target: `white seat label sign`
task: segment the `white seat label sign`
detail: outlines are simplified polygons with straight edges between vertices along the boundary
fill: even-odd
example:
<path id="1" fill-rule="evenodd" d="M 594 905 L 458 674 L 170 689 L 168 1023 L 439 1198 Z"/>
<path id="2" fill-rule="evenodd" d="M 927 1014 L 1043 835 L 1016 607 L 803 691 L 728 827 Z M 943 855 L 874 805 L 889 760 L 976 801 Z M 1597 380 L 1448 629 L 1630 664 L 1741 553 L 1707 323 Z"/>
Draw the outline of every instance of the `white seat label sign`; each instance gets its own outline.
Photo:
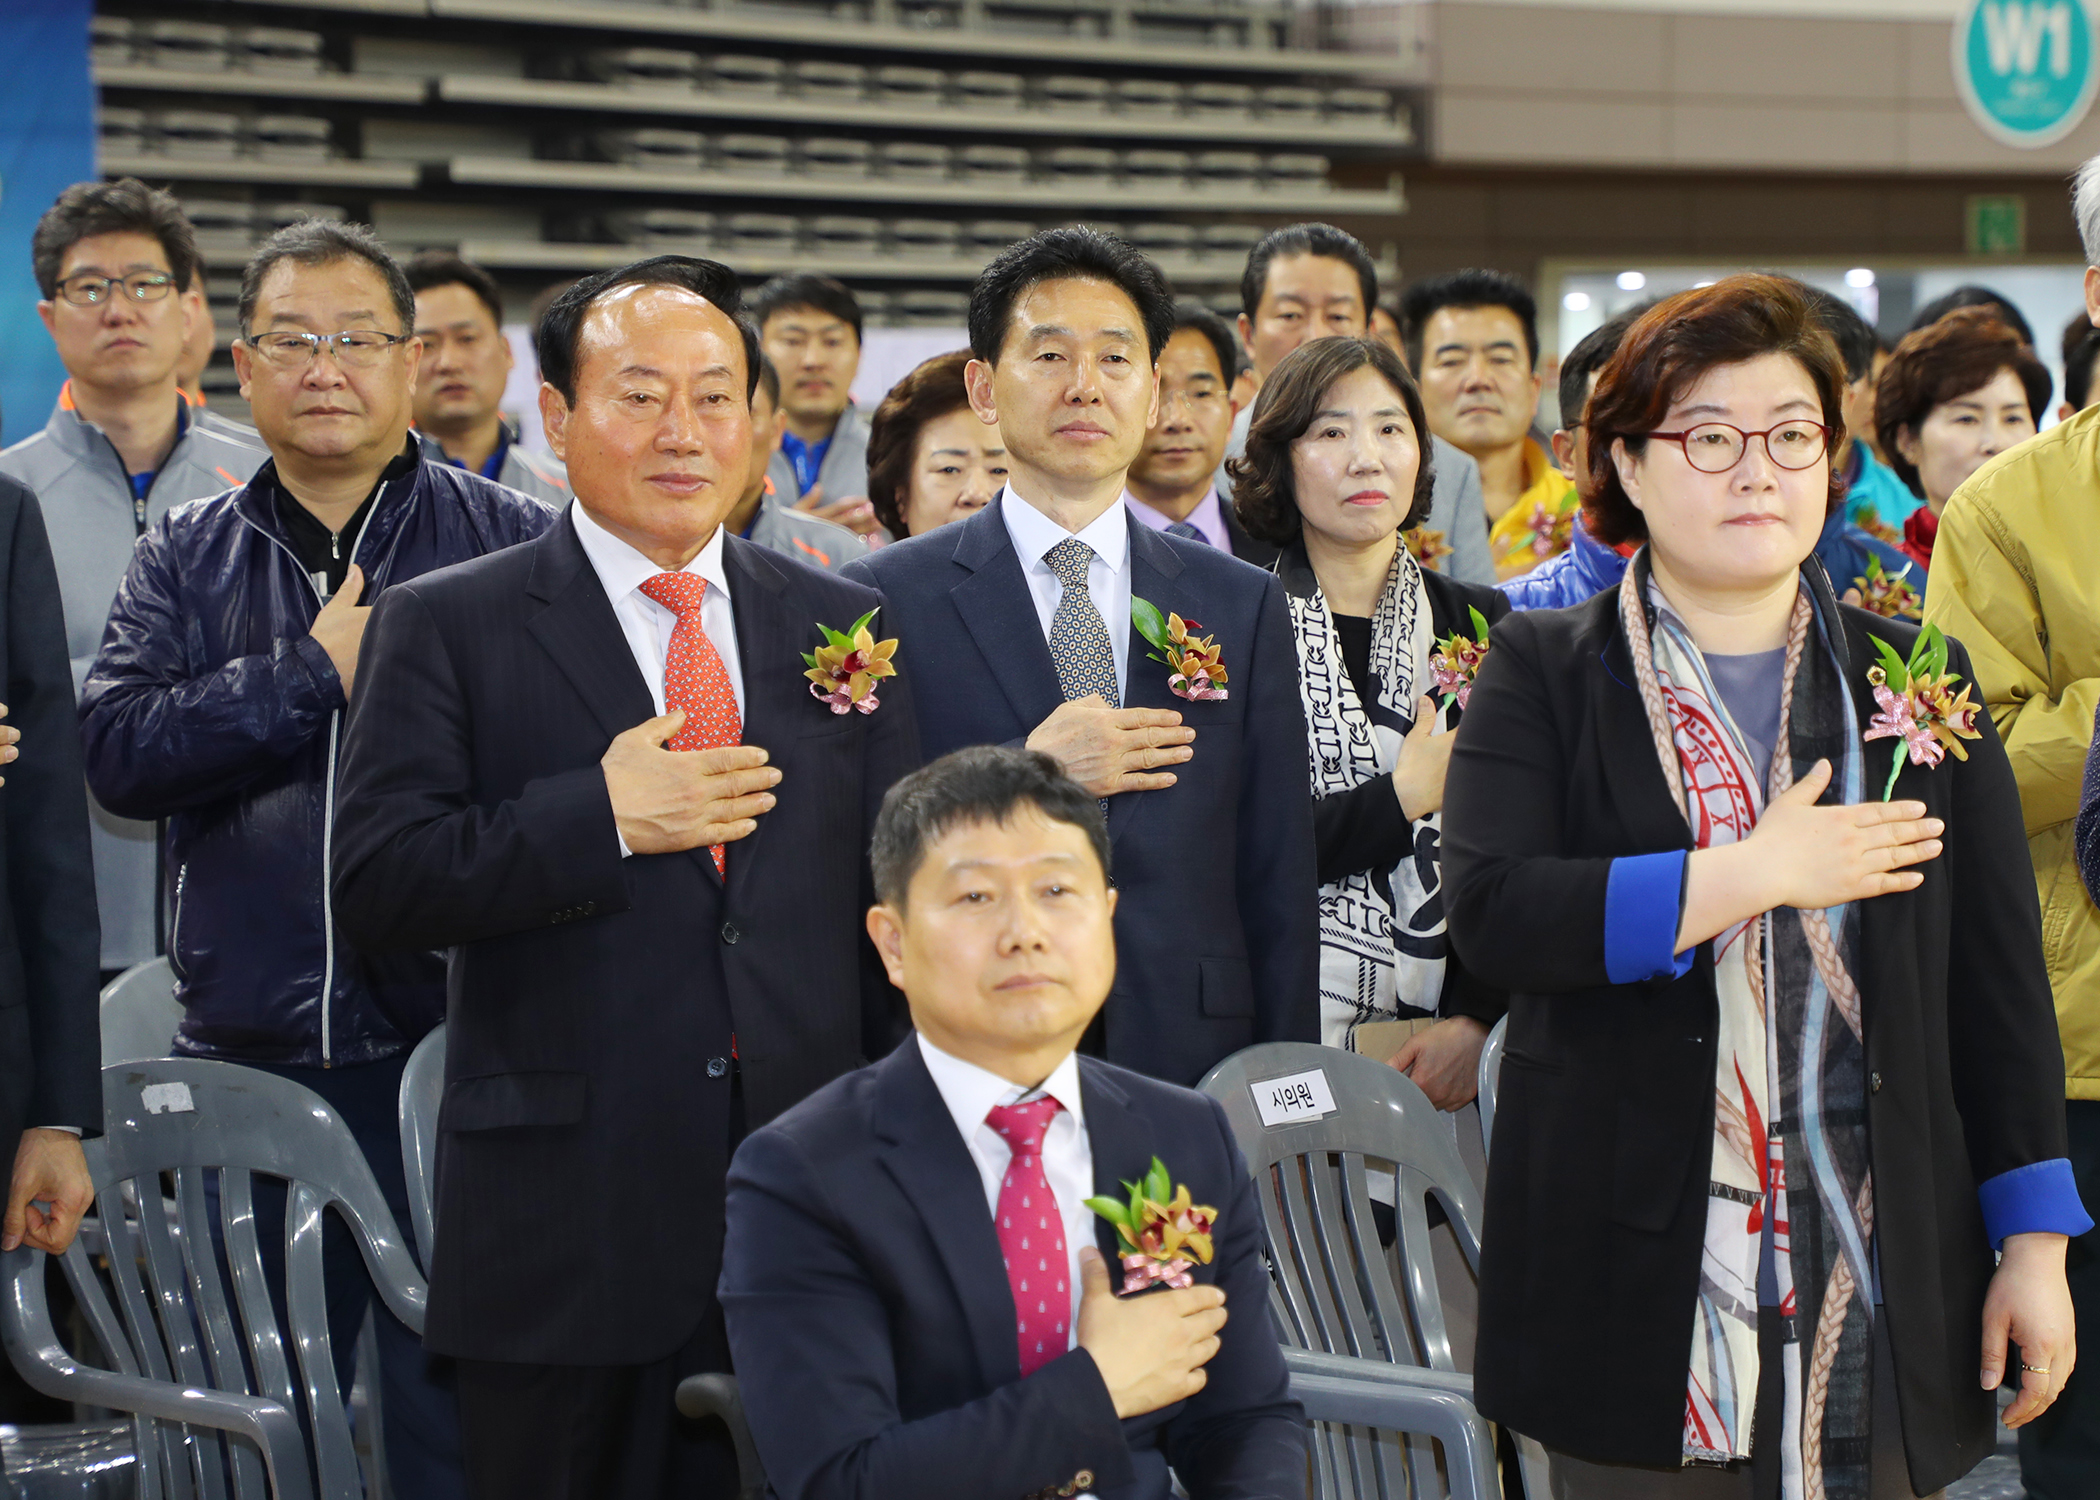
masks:
<path id="1" fill-rule="evenodd" d="M 1305 1072 L 1254 1083 L 1249 1087 L 1265 1129 L 1320 1118 L 1335 1111 L 1336 1107 L 1324 1070 L 1316 1068 Z"/>

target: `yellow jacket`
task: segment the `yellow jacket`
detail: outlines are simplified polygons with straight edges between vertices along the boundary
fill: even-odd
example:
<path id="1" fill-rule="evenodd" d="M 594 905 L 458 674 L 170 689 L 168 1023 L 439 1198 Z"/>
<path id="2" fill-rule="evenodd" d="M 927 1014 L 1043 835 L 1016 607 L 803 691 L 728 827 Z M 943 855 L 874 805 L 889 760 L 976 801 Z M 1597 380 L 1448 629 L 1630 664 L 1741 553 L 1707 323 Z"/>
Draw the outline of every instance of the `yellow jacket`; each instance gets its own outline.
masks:
<path id="1" fill-rule="evenodd" d="M 1522 448 L 1525 488 L 1511 508 L 1492 524 L 1488 536 L 1499 579 L 1505 580 L 1526 572 L 1568 548 L 1580 502 L 1576 489 L 1537 442 L 1527 437 Z"/>
<path id="2" fill-rule="evenodd" d="M 2091 408 L 1986 463 L 1951 497 L 1937 530 L 1923 616 L 1969 648 L 1980 690 L 2005 743 L 2018 784 L 2043 915 L 2043 939 L 2064 1048 L 2068 1098 L 2100 1100 L 2100 915 L 2079 877 L 2072 832 L 2100 693 L 2100 408 Z"/>

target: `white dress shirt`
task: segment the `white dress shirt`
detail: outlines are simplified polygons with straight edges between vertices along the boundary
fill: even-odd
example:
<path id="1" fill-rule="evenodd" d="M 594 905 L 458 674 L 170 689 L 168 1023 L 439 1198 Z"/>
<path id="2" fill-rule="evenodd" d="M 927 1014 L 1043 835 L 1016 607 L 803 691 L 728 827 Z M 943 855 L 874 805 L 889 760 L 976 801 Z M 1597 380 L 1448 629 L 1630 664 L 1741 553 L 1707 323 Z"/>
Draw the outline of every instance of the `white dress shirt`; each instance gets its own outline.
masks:
<path id="1" fill-rule="evenodd" d="M 946 1053 L 920 1035 L 916 1039 L 926 1065 L 979 1172 L 989 1213 L 996 1215 L 999 1194 L 1013 1151 L 985 1120 L 992 1108 L 1050 1095 L 1063 1106 L 1050 1122 L 1042 1147 L 1042 1166 L 1060 1211 L 1066 1245 L 1066 1262 L 1063 1272 L 1072 1302 L 1068 1347 L 1076 1347 L 1078 1309 L 1081 1298 L 1078 1255 L 1082 1247 L 1096 1244 L 1096 1217 L 1083 1200 L 1095 1194 L 1091 1145 L 1086 1127 L 1075 1053 L 1067 1056 L 1038 1089 L 1026 1090 L 987 1070 Z"/>
<path id="2" fill-rule="evenodd" d="M 580 502 L 571 502 L 568 511 L 584 551 L 611 604 L 634 659 L 650 691 L 657 716 L 665 713 L 664 679 L 671 638 L 678 620 L 675 612 L 639 591 L 642 583 L 666 570 L 596 522 Z M 722 662 L 743 720 L 745 696 L 730 593 L 724 563 L 724 528 L 718 526 L 702 550 L 679 571 L 701 575 L 709 585 L 702 603 L 702 627 Z M 623 858 L 631 853 L 622 836 L 621 851 Z"/>
<path id="3" fill-rule="evenodd" d="M 639 591 L 642 583 L 666 570 L 596 522 L 580 502 L 569 506 L 579 540 L 611 603 L 637 665 L 647 683 L 658 715 L 665 713 L 664 678 L 671 637 L 678 620 L 675 612 Z M 745 699 L 730 591 L 724 564 L 724 529 L 718 526 L 704 547 L 681 571 L 702 576 L 710 586 L 702 604 L 702 627 L 723 662 L 742 719 Z"/>
<path id="4" fill-rule="evenodd" d="M 1064 586 L 1043 559 L 1056 545 L 1074 535 L 1095 552 L 1087 575 L 1088 589 L 1110 639 L 1119 694 L 1118 708 L 1127 695 L 1132 586 L 1126 497 L 1121 497 L 1083 530 L 1071 533 L 1009 489 L 1004 490 L 1000 509 L 1019 559 L 1047 642 Z"/>

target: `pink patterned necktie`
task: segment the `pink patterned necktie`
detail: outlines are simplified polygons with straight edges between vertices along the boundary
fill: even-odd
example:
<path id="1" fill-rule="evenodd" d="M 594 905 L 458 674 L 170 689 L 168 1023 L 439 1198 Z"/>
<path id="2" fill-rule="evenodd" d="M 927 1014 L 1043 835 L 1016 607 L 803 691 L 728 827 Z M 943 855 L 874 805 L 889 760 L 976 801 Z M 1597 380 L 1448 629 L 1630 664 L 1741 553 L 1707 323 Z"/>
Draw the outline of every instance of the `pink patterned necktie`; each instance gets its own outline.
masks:
<path id="1" fill-rule="evenodd" d="M 995 1225 L 1016 1310 L 1020 1373 L 1024 1378 L 1068 1350 L 1071 1309 L 1068 1263 L 1061 1212 L 1046 1176 L 1040 1149 L 1051 1122 L 1062 1107 L 1055 1098 L 1045 1096 L 1032 1102 L 993 1107 L 985 1121 L 1009 1146 L 1013 1153 L 1000 1187 Z"/>
<path id="2" fill-rule="evenodd" d="M 739 745 L 741 738 L 741 723 L 735 695 L 723 661 L 702 625 L 702 607 L 709 584 L 699 574 L 664 571 L 640 583 L 640 592 L 677 615 L 664 670 L 664 699 L 667 709 L 683 709 L 687 716 L 683 727 L 666 744 L 673 751 L 686 751 Z M 717 872 L 726 878 L 725 850 L 720 844 L 709 847 Z"/>

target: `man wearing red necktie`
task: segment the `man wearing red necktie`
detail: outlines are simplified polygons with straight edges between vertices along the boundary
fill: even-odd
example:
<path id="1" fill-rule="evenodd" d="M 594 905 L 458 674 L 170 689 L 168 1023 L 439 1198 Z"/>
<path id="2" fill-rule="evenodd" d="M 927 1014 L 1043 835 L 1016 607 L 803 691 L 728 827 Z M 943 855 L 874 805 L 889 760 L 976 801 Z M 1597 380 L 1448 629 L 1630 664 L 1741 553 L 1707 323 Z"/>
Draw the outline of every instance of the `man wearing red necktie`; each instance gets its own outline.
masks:
<path id="1" fill-rule="evenodd" d="M 817 695 L 802 659 L 882 603 L 880 594 L 729 536 L 720 521 L 740 496 L 748 464 L 758 342 L 728 267 L 665 256 L 577 282 L 542 323 L 542 417 L 577 498 L 545 538 L 385 593 L 370 618 L 343 759 L 334 864 L 337 919 L 361 949 L 451 949 L 446 1088 L 439 1126 L 437 1232 L 425 1344 L 457 1359 L 469 1482 L 477 1497 L 708 1496 L 735 1492 L 728 1446 L 678 1426 L 671 1395 L 683 1374 L 729 1367 L 715 1284 L 727 1161 L 741 1135 L 895 1042 L 898 1000 L 860 926 L 873 892 L 864 852 L 882 791 L 917 762 L 908 641 L 870 693 Z"/>
<path id="2" fill-rule="evenodd" d="M 1221 1107 L 1206 1096 L 1074 1053 L 1082 1033 L 1107 998 L 1116 965 L 1109 841 L 1094 797 L 1038 751 L 988 746 L 957 750 L 898 784 L 874 829 L 873 862 L 881 903 L 868 914 L 869 933 L 908 1000 L 917 1035 L 880 1062 L 830 1085 L 745 1141 L 731 1167 L 722 1293 L 746 1411 L 772 1493 L 784 1500 L 915 1500 L 930 1495 L 1045 1500 L 1052 1496 L 1168 1500 L 1175 1481 L 1191 1500 L 1304 1500 L 1308 1477 L 1302 1410 L 1292 1397 L 1271 1316 L 1259 1203 Z M 1157 1195 L 1211 1221 L 1204 1245 L 1134 1295 L 1128 1287 L 1154 1279 L 1089 1205 L 1158 1170 L 1191 1196 Z"/>

